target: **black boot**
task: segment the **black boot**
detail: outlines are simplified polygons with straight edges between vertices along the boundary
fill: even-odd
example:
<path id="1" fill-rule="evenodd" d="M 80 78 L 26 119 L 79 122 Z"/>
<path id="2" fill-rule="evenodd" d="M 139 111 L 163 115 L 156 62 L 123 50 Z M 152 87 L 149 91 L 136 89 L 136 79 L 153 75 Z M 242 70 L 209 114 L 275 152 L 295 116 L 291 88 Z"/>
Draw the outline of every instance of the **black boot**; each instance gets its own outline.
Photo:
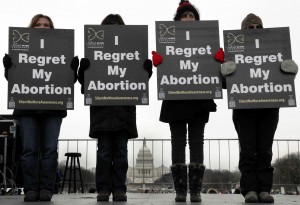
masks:
<path id="1" fill-rule="evenodd" d="M 175 188 L 176 194 L 175 202 L 186 202 L 187 188 L 187 165 L 185 164 L 181 164 L 177 163 L 179 164 L 173 164 L 171 167 L 172 174 Z"/>
<path id="2" fill-rule="evenodd" d="M 189 165 L 189 181 L 190 197 L 190 201 L 193 202 L 201 202 L 201 197 L 200 193 L 201 191 L 205 167 L 203 164 L 197 163 L 192 163 L 190 164 Z"/>

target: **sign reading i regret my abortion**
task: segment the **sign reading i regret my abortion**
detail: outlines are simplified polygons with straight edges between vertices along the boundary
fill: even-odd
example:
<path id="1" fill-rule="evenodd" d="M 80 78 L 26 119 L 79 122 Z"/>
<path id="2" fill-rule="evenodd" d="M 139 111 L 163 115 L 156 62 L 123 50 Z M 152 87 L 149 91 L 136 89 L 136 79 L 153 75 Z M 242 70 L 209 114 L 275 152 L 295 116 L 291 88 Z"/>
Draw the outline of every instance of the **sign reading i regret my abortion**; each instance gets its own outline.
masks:
<path id="1" fill-rule="evenodd" d="M 148 73 L 143 67 L 145 60 L 148 59 L 148 27 L 143 25 L 117 25 L 85 25 L 85 57 L 89 59 L 90 63 L 89 68 L 85 71 L 84 78 L 84 85 L 85 105 L 149 105 L 148 94 Z"/>
<path id="2" fill-rule="evenodd" d="M 157 78 L 158 100 L 173 100 L 196 99 L 218 99 L 222 98 L 222 89 L 220 71 L 220 63 L 215 60 L 214 57 L 215 52 L 219 50 L 219 32 L 218 21 L 196 21 L 190 22 L 184 21 L 158 21 L 156 24 L 156 42 L 157 52 L 163 56 L 163 62 L 159 66 L 157 70 Z"/>
<path id="3" fill-rule="evenodd" d="M 289 28 L 287 26 L 282 28 L 247 29 L 239 30 L 228 30 L 224 31 L 224 44 L 226 61 L 234 61 L 236 64 L 236 71 L 231 75 L 226 77 L 228 100 L 228 108 L 233 109 L 262 108 L 295 107 L 296 103 L 294 80 L 295 76 L 294 74 L 288 74 L 281 71 L 281 63 L 285 60 L 292 59 Z"/>
<path id="4" fill-rule="evenodd" d="M 74 30 L 56 29 L 41 29 L 31 28 L 9 27 L 9 54 L 12 60 L 12 66 L 8 71 L 8 109 L 17 109 L 52 110 L 59 110 L 74 109 L 74 73 L 70 66 L 74 53 Z"/>

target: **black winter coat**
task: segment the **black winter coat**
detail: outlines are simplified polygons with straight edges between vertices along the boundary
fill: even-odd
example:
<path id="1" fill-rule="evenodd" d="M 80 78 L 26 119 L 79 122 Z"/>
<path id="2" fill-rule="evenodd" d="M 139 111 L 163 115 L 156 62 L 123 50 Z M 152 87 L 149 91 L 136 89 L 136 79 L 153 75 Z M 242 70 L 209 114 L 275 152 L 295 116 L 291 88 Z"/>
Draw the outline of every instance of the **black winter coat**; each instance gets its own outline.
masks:
<path id="1" fill-rule="evenodd" d="M 208 117 L 209 112 L 215 112 L 216 110 L 216 105 L 213 100 L 164 100 L 162 104 L 160 116 L 160 121 L 170 123 L 168 122 L 185 121 L 190 120 L 194 118 L 195 116 L 205 114 L 204 119 L 205 117 L 208 122 Z"/>
<path id="2" fill-rule="evenodd" d="M 17 110 L 15 109 L 13 113 L 14 116 L 45 116 L 52 116 L 65 118 L 67 115 L 67 111 L 65 110 Z"/>
<path id="3" fill-rule="evenodd" d="M 128 138 L 137 138 L 138 136 L 137 128 L 136 123 L 136 106 L 90 106 L 90 131 L 89 136 L 92 138 L 97 138 L 101 137 L 101 132 L 114 131 L 125 130 L 129 133 Z"/>

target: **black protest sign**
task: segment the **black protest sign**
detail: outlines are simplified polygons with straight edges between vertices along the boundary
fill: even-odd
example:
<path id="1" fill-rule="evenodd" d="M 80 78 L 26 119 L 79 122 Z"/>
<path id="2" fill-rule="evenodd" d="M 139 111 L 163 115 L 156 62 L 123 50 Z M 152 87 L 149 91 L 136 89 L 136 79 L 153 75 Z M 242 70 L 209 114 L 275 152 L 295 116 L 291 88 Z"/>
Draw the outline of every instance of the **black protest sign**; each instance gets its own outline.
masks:
<path id="1" fill-rule="evenodd" d="M 70 66 L 71 61 L 74 56 L 74 30 L 58 29 L 43 29 L 31 28 L 9 27 L 9 54 L 12 58 L 13 66 L 9 69 L 8 78 L 8 109 L 17 109 L 52 110 L 59 110 L 74 109 L 74 74 Z"/>
<path id="2" fill-rule="evenodd" d="M 296 107 L 296 101 L 294 83 L 294 74 L 287 74 L 281 71 L 280 67 L 283 60 L 292 59 L 289 28 L 285 27 L 283 28 L 254 29 L 234 30 L 228 30 L 224 31 L 224 44 L 226 61 L 235 61 L 237 68 L 233 75 L 226 77 L 228 100 L 228 107 L 232 109 L 261 108 Z"/>
<path id="3" fill-rule="evenodd" d="M 85 57 L 90 60 L 90 67 L 85 71 L 84 84 L 85 105 L 101 106 L 102 105 L 149 105 L 148 94 L 148 73 L 143 67 L 144 62 L 148 57 L 148 27 L 144 25 L 90 25 L 85 25 Z"/>
<path id="4" fill-rule="evenodd" d="M 219 50 L 219 32 L 218 21 L 195 21 L 191 22 L 163 21 L 156 21 L 156 48 L 158 53 L 162 55 L 163 61 L 161 65 L 157 68 L 157 78 L 158 100 L 165 100 L 198 99 L 205 99 L 222 98 L 222 90 L 220 72 L 220 64 L 214 58 L 215 52 Z"/>

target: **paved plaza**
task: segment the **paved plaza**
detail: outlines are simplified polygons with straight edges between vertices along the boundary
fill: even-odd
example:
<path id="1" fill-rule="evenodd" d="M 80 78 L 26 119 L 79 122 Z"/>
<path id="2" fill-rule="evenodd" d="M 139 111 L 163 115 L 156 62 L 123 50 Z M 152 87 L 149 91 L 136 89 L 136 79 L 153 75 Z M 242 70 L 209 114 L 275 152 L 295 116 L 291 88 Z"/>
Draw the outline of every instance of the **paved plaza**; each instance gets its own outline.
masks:
<path id="1" fill-rule="evenodd" d="M 115 204 L 138 205 L 162 205 L 195 204 L 199 204 L 189 202 L 189 196 L 187 202 L 175 202 L 174 200 L 175 194 L 156 194 L 142 193 L 144 194 L 136 193 L 128 193 L 128 202 L 112 202 L 111 197 L 109 202 L 96 202 L 96 194 L 64 194 L 54 195 L 51 202 L 23 202 L 23 195 L 0 196 L 0 205 L 32 205 L 42 204 L 61 205 L 88 205 L 111 204 Z M 202 200 L 201 205 L 220 205 L 224 204 L 237 205 L 241 205 L 245 204 L 244 199 L 241 195 L 235 194 L 202 194 Z M 300 195 L 274 195 L 276 205 L 300 205 Z"/>

